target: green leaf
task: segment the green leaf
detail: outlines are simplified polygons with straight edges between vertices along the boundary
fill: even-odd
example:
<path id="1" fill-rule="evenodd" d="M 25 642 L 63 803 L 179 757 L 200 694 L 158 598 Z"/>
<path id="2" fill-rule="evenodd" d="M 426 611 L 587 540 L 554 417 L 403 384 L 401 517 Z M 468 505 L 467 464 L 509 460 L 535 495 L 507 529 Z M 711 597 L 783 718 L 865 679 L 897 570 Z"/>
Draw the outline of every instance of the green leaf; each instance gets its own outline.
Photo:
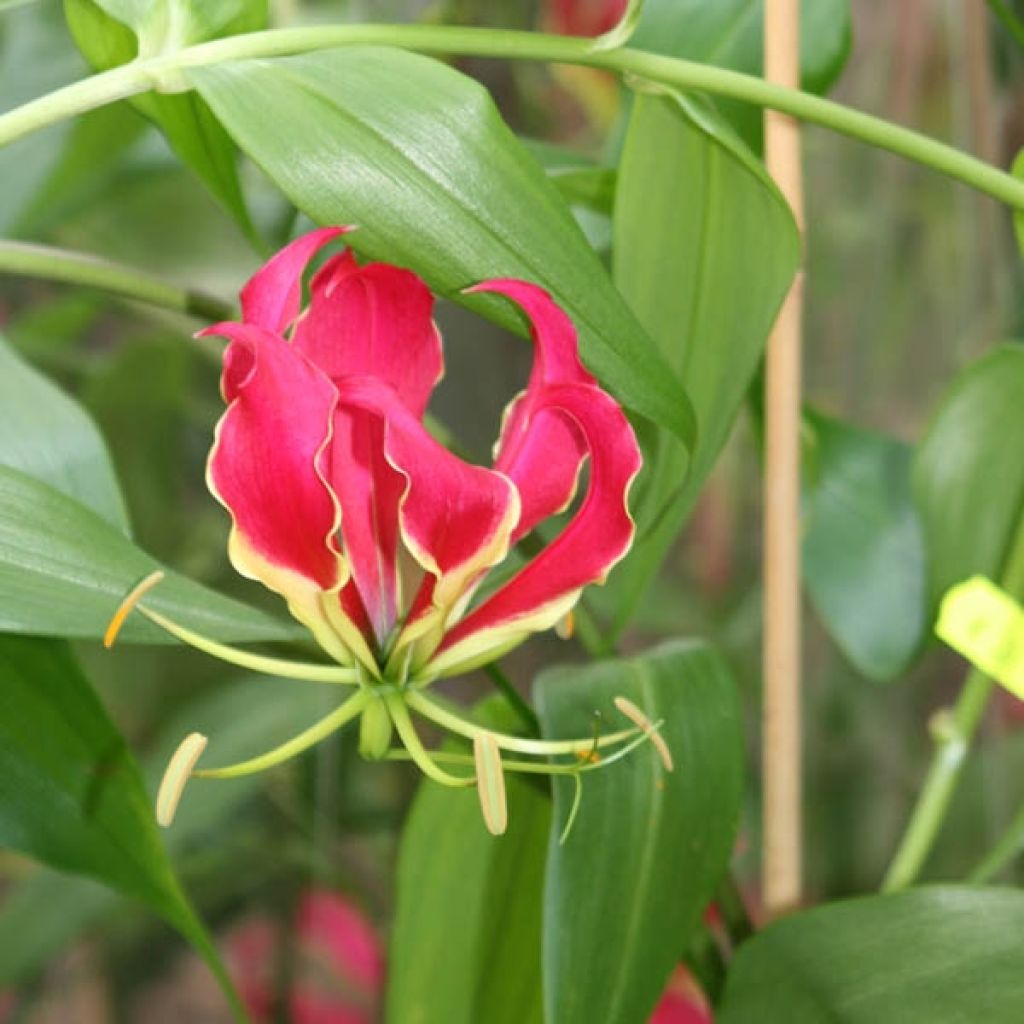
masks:
<path id="1" fill-rule="evenodd" d="M 612 703 L 616 696 L 626 696 L 654 721 L 664 719 L 662 734 L 676 766 L 668 775 L 652 749 L 643 746 L 619 763 L 584 776 L 582 799 L 575 824 L 564 846 L 557 839 L 574 798 L 574 784 L 564 776 L 555 780 L 554 827 L 549 845 L 544 912 L 544 971 L 546 1019 L 564 1024 L 633 1024 L 648 1018 L 726 868 L 736 835 L 743 784 L 742 721 L 736 687 L 721 657 L 702 642 L 673 641 L 640 658 L 545 670 L 536 682 L 535 696 L 545 735 L 554 738 L 588 735 L 598 710 L 608 732 L 625 721 Z"/>
<path id="2" fill-rule="evenodd" d="M 707 63 L 758 76 L 763 73 L 763 28 L 765 0 L 646 0 L 640 22 L 630 42 L 631 47 Z M 852 33 L 849 0 L 816 0 L 800 4 L 801 86 L 806 90 L 824 94 L 837 78 L 850 52 Z M 721 100 L 717 105 L 752 147 L 760 149 L 762 112 L 748 104 Z"/>
<path id="3" fill-rule="evenodd" d="M 923 528 L 928 564 L 928 599 L 931 620 L 946 589 L 978 572 L 999 583 L 1015 535 L 1024 521 L 1024 466 L 1019 439 L 1024 438 L 1024 345 L 1007 343 L 960 373 L 938 410 L 914 456 L 912 484 Z"/>
<path id="4" fill-rule="evenodd" d="M 463 296 L 462 289 L 483 279 L 507 275 L 543 284 L 565 308 L 580 330 L 582 356 L 591 370 L 630 408 L 673 431 L 686 442 L 692 437 L 692 416 L 686 395 L 614 288 L 551 182 L 504 123 L 484 87 L 435 60 L 398 50 L 351 47 L 292 58 L 243 61 L 190 70 L 188 75 L 237 142 L 300 209 L 319 224 L 359 224 L 350 242 L 361 253 L 415 269 L 439 293 L 523 330 L 510 304 L 492 296 Z"/>
<path id="5" fill-rule="evenodd" d="M 896 894 L 870 897 L 820 907 L 779 921 L 740 948 L 729 974 L 723 1003 L 715 1018 L 723 1024 L 892 1024 L 933 1024 L 940 1021 L 975 1021 L 990 1024 L 1012 1024 L 1020 1019 L 1024 1000 L 1024 976 L 1020 969 L 1020 951 L 1024 942 L 1024 893 L 1006 888 L 928 887 Z"/>
<path id="6" fill-rule="evenodd" d="M 67 22 L 79 48 L 96 70 L 105 70 L 141 56 L 151 56 L 174 51 L 185 46 L 241 32 L 253 31 L 266 27 L 267 0 L 205 0 L 201 3 L 167 0 L 64 0 Z M 132 103 L 163 130 L 172 148 L 225 205 L 248 235 L 254 234 L 239 180 L 235 149 L 229 137 L 200 97 L 192 93 L 153 93 L 133 98 Z"/>
<path id="7" fill-rule="evenodd" d="M 187 733 L 195 730 L 211 737 L 211 752 L 219 763 L 234 763 L 282 743 L 324 713 L 323 688 L 264 677 L 246 677 L 187 703 L 161 730 L 160 735 L 143 764 L 148 793 L 153 798 L 172 752 Z M 0 985 L 9 985 L 31 978 L 75 938 L 120 910 L 122 902 L 116 893 L 83 877 L 42 870 L 10 888 L 0 905 Z M 207 783 L 194 780 L 180 806 L 172 828 L 165 833 L 165 846 L 177 864 L 186 863 L 191 849 L 202 850 L 204 842 L 265 785 L 265 775 L 253 775 Z"/>
<path id="8" fill-rule="evenodd" d="M 126 510 L 106 447 L 95 425 L 83 409 L 41 374 L 24 362 L 4 339 L 0 336 L 0 407 L 5 412 L 0 421 L 0 465 L 23 471 L 82 503 L 126 535 L 130 532 Z"/>
<path id="9" fill-rule="evenodd" d="M 400 1024 L 542 1024 L 540 941 L 544 862 L 551 807 L 544 785 L 511 773 L 506 776 L 509 822 L 507 834 L 496 838 L 486 831 L 475 789 L 451 790 L 423 780 L 406 823 L 399 853 L 396 916 L 390 955 L 387 1021 Z M 476 717 L 495 728 L 514 728 L 519 720 L 495 701 L 488 701 Z"/>
<path id="10" fill-rule="evenodd" d="M 213 945 L 177 883 L 158 838 L 151 806 L 135 761 L 64 644 L 18 637 L 0 637 L 0 844 L 29 855 L 61 870 L 86 875 L 147 904 L 173 925 L 200 951 L 230 995 L 230 984 Z"/>
<path id="11" fill-rule="evenodd" d="M 612 214 L 615 195 L 617 172 L 612 168 L 599 165 L 584 155 L 540 140 L 521 138 L 520 140 L 529 153 L 538 161 L 563 197 L 570 206 L 580 206 L 604 214 Z"/>
<path id="12" fill-rule="evenodd" d="M 870 679 L 892 679 L 906 669 L 920 647 L 925 627 L 925 564 L 922 532 L 910 490 L 910 447 L 890 437 L 864 431 L 823 415 L 810 414 L 805 421 L 813 433 L 813 465 L 805 475 L 802 573 L 811 598 L 827 629 L 853 664 Z"/>
<path id="13" fill-rule="evenodd" d="M 689 513 L 730 432 L 763 352 L 766 338 L 800 260 L 800 242 L 790 210 L 761 165 L 711 110 L 690 99 L 640 94 L 635 98 L 620 168 L 615 207 L 614 277 L 617 285 L 693 399 L 699 425 L 688 472 L 684 453 L 657 437 L 635 502 L 642 534 L 628 560 L 612 576 L 608 595 L 614 610 L 613 636 L 625 625 Z M 671 506 L 655 521 L 670 497 Z"/>
<path id="14" fill-rule="evenodd" d="M 127 591 L 144 576 L 160 566 L 112 526 L 89 509 L 42 482 L 16 470 L 0 467 L 0 631 L 99 638 Z M 292 639 L 303 631 L 216 593 L 170 571 L 166 579 L 147 598 L 147 604 L 185 626 L 218 639 L 240 641 Z M 140 615 L 132 615 L 120 637 L 129 642 L 170 642 L 167 636 Z"/>

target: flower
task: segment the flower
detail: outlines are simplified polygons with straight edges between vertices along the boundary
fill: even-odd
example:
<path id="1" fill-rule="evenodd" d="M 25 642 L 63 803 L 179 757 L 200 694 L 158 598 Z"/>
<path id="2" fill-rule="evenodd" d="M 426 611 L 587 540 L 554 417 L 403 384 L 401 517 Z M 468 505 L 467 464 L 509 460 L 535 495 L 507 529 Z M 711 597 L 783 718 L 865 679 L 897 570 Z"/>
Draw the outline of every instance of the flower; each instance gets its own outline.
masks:
<path id="1" fill-rule="evenodd" d="M 549 26 L 551 31 L 566 35 L 587 36 L 598 36 L 611 30 L 620 22 L 627 8 L 627 0 L 547 0 L 544 8 L 545 14 L 544 22 Z"/>
<path id="2" fill-rule="evenodd" d="M 312 281 L 310 304 L 300 311 L 301 274 L 316 251 L 346 229 L 326 228 L 305 235 L 280 252 L 251 279 L 242 292 L 242 322 L 218 324 L 201 333 L 227 336 L 222 386 L 228 409 L 218 427 L 207 474 L 210 488 L 232 515 L 230 554 L 235 568 L 285 596 L 292 612 L 340 664 L 357 665 L 373 677 L 425 679 L 460 673 L 513 647 L 532 632 L 551 628 L 569 612 L 586 584 L 600 582 L 631 545 L 634 527 L 626 506 L 628 488 L 640 467 L 639 448 L 625 414 L 580 363 L 573 324 L 548 295 L 537 286 L 510 279 L 486 281 L 471 290 L 499 293 L 518 303 L 532 322 L 537 356 L 527 389 L 507 409 L 492 469 L 466 463 L 433 439 L 421 422 L 432 390 L 443 374 L 441 337 L 432 317 L 433 296 L 413 272 L 381 263 L 358 264 L 349 249 L 331 258 Z M 511 545 L 570 504 L 585 456 L 590 455 L 590 487 L 580 510 L 561 536 L 503 586 L 468 610 L 488 571 L 505 558 Z"/>
<path id="3" fill-rule="evenodd" d="M 572 321 L 542 288 L 524 281 L 496 278 L 470 288 L 516 302 L 530 323 L 536 358 L 527 385 L 506 409 L 491 469 L 468 463 L 435 441 L 422 422 L 430 395 L 443 373 L 441 336 L 432 318 L 433 299 L 425 283 L 411 271 L 383 263 L 359 264 L 349 249 L 329 258 L 311 280 L 309 306 L 302 307 L 302 274 L 320 249 L 352 228 L 332 227 L 309 232 L 278 252 L 242 288 L 240 321 L 220 323 L 199 333 L 227 338 L 221 385 L 227 408 L 217 427 L 206 473 L 210 489 L 231 515 L 229 557 L 238 571 L 280 594 L 335 664 L 311 665 L 248 654 L 199 636 L 141 605 L 140 610 L 177 637 L 229 661 L 278 675 L 358 686 L 356 693 L 323 721 L 275 752 L 229 768 L 194 771 L 209 778 L 235 775 L 275 764 L 358 716 L 362 753 L 386 757 L 394 730 L 410 756 L 430 777 L 454 786 L 478 781 L 486 819 L 496 832 L 504 829 L 501 750 L 536 756 L 575 755 L 597 746 L 652 737 L 658 728 L 628 701 L 633 728 L 599 738 L 548 743 L 493 734 L 434 703 L 422 691 L 435 679 L 467 671 L 501 656 L 533 633 L 563 624 L 586 585 L 601 582 L 629 549 L 635 532 L 626 497 L 642 462 L 634 433 L 622 409 L 581 364 Z M 476 776 L 452 776 L 423 748 L 410 720 L 410 709 L 475 742 L 475 759 Z M 487 573 L 543 521 L 570 508 L 587 463 L 586 492 L 564 529 L 507 580 L 486 591 Z M 159 819 L 168 821 L 205 745 L 205 738 L 193 734 L 173 758 L 158 800 Z M 132 592 L 112 620 L 108 642 L 157 576 Z M 577 773 L 587 767 L 550 765 Z"/>

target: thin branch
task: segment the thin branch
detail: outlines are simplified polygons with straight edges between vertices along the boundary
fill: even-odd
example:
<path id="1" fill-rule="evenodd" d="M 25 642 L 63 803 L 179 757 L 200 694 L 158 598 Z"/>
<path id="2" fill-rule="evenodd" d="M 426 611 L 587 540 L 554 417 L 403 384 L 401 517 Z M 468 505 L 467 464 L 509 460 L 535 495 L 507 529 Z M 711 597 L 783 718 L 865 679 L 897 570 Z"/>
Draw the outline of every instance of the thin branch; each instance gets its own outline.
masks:
<path id="1" fill-rule="evenodd" d="M 201 319 L 216 321 L 230 319 L 237 314 L 232 305 L 209 295 L 177 286 L 135 269 L 87 254 L 39 244 L 0 240 L 0 273 L 44 279 L 93 288 L 133 300 L 172 310 Z"/>

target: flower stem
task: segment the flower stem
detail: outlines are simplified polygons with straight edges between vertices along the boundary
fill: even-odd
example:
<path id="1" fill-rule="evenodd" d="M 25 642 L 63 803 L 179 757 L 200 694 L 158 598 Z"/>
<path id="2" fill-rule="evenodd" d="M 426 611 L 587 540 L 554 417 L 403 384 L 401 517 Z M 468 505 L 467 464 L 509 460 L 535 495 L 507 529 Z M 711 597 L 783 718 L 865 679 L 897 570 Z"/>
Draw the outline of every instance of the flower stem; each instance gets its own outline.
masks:
<path id="1" fill-rule="evenodd" d="M 703 91 L 779 111 L 807 122 L 819 124 L 934 169 L 1024 211 L 1024 182 L 958 149 L 901 126 L 805 92 L 772 84 L 758 77 L 703 64 L 629 48 L 596 52 L 590 40 L 530 32 L 432 25 L 355 24 L 290 28 L 243 34 L 188 47 L 176 53 L 131 62 L 57 90 L 0 116 L 0 146 L 70 117 L 155 88 L 166 74 L 239 59 L 282 56 L 350 45 L 388 45 L 432 53 L 543 61 L 597 67 L 682 89 Z"/>
<path id="2" fill-rule="evenodd" d="M 416 731 L 405 703 L 411 694 L 407 693 L 405 700 L 398 694 L 385 694 L 384 699 L 398 735 L 413 761 L 428 778 L 443 785 L 456 788 L 472 785 L 476 782 L 475 776 L 455 776 L 441 769 L 434 758 L 424 747 Z"/>
<path id="3" fill-rule="evenodd" d="M 920 872 L 940 830 L 959 780 L 968 750 L 986 709 L 994 682 L 980 670 L 972 667 L 954 707 L 936 717 L 934 730 L 936 749 L 906 830 L 882 884 L 883 891 L 899 890 L 912 884 Z M 1014 597 L 1024 593 L 1024 518 L 1017 531 L 1003 578 L 1003 587 Z"/>
<path id="4" fill-rule="evenodd" d="M 972 884 L 985 884 L 1012 862 L 1024 849 L 1024 808 L 1021 808 L 991 851 L 981 860 L 968 876 L 968 881 Z"/>
<path id="5" fill-rule="evenodd" d="M 91 255 L 43 245 L 0 240 L 0 273 L 40 278 L 94 288 L 130 299 L 208 320 L 230 319 L 237 314 L 231 304 L 210 296 L 179 287 L 130 267 L 107 261 Z"/>

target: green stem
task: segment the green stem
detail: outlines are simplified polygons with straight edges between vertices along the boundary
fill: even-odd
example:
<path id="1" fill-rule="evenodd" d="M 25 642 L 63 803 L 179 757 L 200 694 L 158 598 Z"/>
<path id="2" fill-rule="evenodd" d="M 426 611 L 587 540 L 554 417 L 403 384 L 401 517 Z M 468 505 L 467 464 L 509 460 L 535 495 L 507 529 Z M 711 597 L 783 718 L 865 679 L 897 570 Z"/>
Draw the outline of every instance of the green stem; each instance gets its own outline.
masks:
<path id="1" fill-rule="evenodd" d="M 519 693 L 497 663 L 491 663 L 484 666 L 484 670 L 491 680 L 520 718 L 525 728 L 534 736 L 540 736 L 540 724 L 536 714 Z"/>
<path id="2" fill-rule="evenodd" d="M 968 877 L 968 881 L 974 884 L 985 884 L 1012 862 L 1024 849 L 1024 808 L 1021 808 L 991 851 L 982 859 Z"/>
<path id="3" fill-rule="evenodd" d="M 953 708 L 937 715 L 934 725 L 936 749 L 906 830 L 882 884 L 883 891 L 899 890 L 912 884 L 920 872 L 941 828 L 960 777 L 967 752 L 985 711 L 994 685 L 993 681 L 977 668 L 972 668 Z M 1024 593 L 1024 518 L 1013 541 L 1003 579 L 1003 588 L 1015 596 Z"/>
<path id="4" fill-rule="evenodd" d="M 127 298 L 209 320 L 225 320 L 237 315 L 232 305 L 210 296 L 178 287 L 132 268 L 86 254 L 43 245 L 0 240 L 0 273 L 40 278 L 99 289 Z"/>
<path id="5" fill-rule="evenodd" d="M 518 59 L 592 66 L 681 89 L 707 92 L 783 112 L 810 123 L 816 123 L 930 167 L 1024 211 L 1024 183 L 977 158 L 924 135 L 820 97 L 769 83 L 758 77 L 629 48 L 596 52 L 590 40 L 529 32 L 428 25 L 377 25 L 320 26 L 262 31 L 195 45 L 170 55 L 138 60 L 77 82 L 17 108 L 0 117 L 0 146 L 77 114 L 157 88 L 168 75 L 226 61 L 282 56 L 350 45 L 389 45 L 432 53 Z"/>

